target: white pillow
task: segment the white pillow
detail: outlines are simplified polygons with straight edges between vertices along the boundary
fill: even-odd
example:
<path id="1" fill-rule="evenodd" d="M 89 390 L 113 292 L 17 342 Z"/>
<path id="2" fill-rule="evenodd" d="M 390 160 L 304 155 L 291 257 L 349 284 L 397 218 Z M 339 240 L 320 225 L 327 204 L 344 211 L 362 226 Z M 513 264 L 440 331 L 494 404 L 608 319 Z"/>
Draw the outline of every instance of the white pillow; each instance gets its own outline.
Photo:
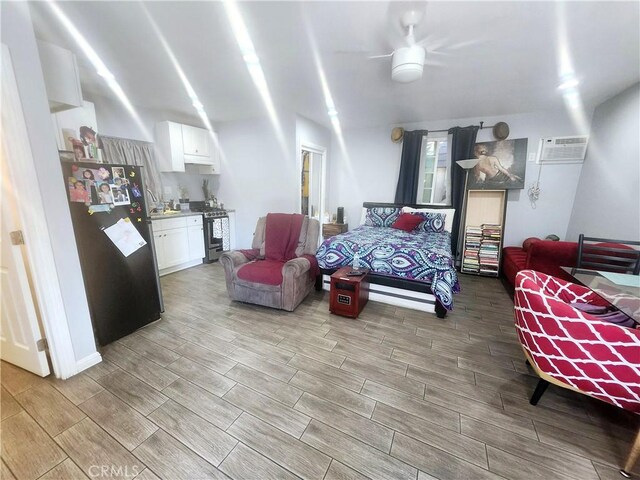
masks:
<path id="1" fill-rule="evenodd" d="M 448 209 L 441 209 L 425 208 L 417 209 L 406 206 L 402 208 L 402 213 L 414 213 L 418 212 L 431 213 L 441 213 L 446 215 L 445 220 L 445 225 L 444 230 L 451 233 L 455 211 L 456 210 L 452 208 Z"/>

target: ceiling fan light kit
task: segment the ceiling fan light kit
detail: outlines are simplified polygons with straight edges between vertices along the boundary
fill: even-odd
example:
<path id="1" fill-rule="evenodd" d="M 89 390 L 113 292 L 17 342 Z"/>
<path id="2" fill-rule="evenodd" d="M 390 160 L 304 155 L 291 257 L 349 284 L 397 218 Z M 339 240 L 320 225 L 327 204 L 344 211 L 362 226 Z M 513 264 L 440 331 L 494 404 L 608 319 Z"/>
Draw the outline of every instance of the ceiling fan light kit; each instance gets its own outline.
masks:
<path id="1" fill-rule="evenodd" d="M 426 52 L 424 48 L 420 46 L 414 45 L 413 46 L 400 48 L 395 51 L 392 57 L 392 80 L 402 83 L 409 83 L 417 80 L 422 77 Z"/>

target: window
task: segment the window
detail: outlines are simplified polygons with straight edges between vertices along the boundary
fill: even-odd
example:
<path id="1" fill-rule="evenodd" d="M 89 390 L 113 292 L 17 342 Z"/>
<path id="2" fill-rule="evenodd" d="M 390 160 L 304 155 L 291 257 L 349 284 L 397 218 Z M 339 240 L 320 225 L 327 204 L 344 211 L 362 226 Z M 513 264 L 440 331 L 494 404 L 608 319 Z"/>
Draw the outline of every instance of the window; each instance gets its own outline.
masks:
<path id="1" fill-rule="evenodd" d="M 420 174 L 418 188 L 418 192 L 416 202 L 422 204 L 439 204 L 450 205 L 450 187 L 451 181 L 449 169 L 448 138 L 445 136 L 435 137 L 427 136 L 423 138 L 420 165 Z"/>

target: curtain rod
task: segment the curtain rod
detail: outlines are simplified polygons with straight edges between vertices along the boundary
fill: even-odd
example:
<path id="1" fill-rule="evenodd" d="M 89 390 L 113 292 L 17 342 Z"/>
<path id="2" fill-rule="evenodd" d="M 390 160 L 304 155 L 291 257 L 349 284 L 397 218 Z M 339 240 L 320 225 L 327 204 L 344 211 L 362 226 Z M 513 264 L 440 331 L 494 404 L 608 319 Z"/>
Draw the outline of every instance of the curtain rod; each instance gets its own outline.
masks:
<path id="1" fill-rule="evenodd" d="M 432 130 L 428 130 L 429 133 L 438 133 L 447 132 L 451 129 L 450 128 L 448 129 Z M 481 130 L 484 128 L 493 128 L 496 126 L 494 125 L 485 127 L 483 121 L 480 121 L 479 124 L 479 129 Z"/>

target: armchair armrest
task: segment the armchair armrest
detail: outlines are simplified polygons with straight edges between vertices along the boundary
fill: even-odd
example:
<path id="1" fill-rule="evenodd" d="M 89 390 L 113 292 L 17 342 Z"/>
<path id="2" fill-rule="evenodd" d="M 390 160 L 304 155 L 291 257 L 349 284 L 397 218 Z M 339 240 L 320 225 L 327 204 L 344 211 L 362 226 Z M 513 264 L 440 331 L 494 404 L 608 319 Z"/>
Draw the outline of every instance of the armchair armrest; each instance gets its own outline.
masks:
<path id="1" fill-rule="evenodd" d="M 565 266 L 572 267 L 576 265 L 578 246 L 576 242 L 552 241 L 548 241 L 540 240 L 532 243 L 529 247 L 525 269 L 529 269 L 544 273 L 567 280 L 572 280 L 567 275 L 560 267 Z"/>
<path id="2" fill-rule="evenodd" d="M 282 271 L 284 278 L 295 278 L 299 276 L 308 272 L 310 268 L 310 262 L 305 258 L 299 257 L 290 260 L 286 262 L 283 266 Z"/>
<path id="3" fill-rule="evenodd" d="M 223 253 L 220 258 L 220 261 L 225 269 L 226 270 L 227 268 L 231 271 L 240 266 L 244 264 L 249 262 L 249 259 L 239 251 L 229 251 Z"/>

